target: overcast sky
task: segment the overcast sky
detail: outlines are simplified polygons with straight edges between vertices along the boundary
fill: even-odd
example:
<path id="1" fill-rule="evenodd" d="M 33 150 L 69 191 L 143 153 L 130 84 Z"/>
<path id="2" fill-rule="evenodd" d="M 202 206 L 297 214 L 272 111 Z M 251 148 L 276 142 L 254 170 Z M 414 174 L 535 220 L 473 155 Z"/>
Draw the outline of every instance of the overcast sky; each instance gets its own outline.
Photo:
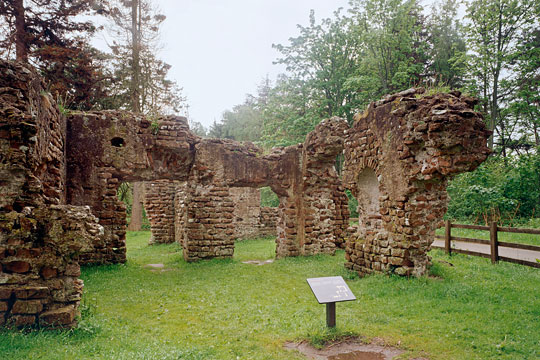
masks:
<path id="1" fill-rule="evenodd" d="M 163 47 L 160 57 L 172 66 L 169 74 L 183 89 L 183 93 L 188 99 L 190 118 L 208 127 L 214 120 L 219 121 L 223 112 L 244 101 L 245 95 L 249 93 L 255 93 L 257 85 L 268 74 L 272 80 L 279 73 L 285 71 L 281 66 L 271 64 L 279 55 L 272 47 L 273 43 L 286 44 L 289 38 L 299 35 L 296 24 L 308 25 L 310 9 L 314 9 L 317 19 L 328 17 L 339 7 L 348 8 L 348 0 L 154 0 L 167 18 L 162 26 L 161 34 Z"/>

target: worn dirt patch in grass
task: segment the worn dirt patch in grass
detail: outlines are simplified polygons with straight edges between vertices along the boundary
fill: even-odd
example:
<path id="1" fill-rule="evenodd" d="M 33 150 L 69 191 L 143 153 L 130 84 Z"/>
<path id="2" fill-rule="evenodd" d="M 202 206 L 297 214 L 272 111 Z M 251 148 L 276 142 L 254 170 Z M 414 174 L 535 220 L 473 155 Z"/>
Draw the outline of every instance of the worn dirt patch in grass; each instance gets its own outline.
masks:
<path id="1" fill-rule="evenodd" d="M 345 341 L 330 344 L 321 349 L 315 348 L 306 341 L 296 343 L 290 342 L 286 343 L 284 347 L 291 350 L 296 350 L 305 355 L 308 359 L 319 360 L 391 360 L 405 351 L 399 349 L 390 347 L 373 344 L 366 344 L 359 339 L 350 339 Z"/>
<path id="2" fill-rule="evenodd" d="M 274 259 L 270 259 L 268 260 L 253 260 L 243 261 L 241 262 L 245 264 L 260 265 L 258 266 L 262 265 L 269 264 L 274 262 Z"/>
<path id="3" fill-rule="evenodd" d="M 143 267 L 148 268 L 149 268 L 151 272 L 164 272 L 173 270 L 169 268 L 165 268 L 164 264 L 158 263 L 160 264 L 148 264 Z"/>

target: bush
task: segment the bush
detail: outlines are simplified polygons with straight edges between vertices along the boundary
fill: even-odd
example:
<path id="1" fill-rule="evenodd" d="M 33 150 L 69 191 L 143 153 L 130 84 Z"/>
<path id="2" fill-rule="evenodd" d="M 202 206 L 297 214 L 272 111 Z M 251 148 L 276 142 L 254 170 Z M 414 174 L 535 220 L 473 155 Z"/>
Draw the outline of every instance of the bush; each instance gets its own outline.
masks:
<path id="1" fill-rule="evenodd" d="M 358 203 L 357 199 L 353 196 L 350 190 L 346 189 L 345 192 L 348 198 L 348 206 L 351 218 L 358 218 L 358 213 L 357 209 L 358 207 Z"/>
<path id="2" fill-rule="evenodd" d="M 278 196 L 272 191 L 270 187 L 264 187 L 260 189 L 261 197 L 261 207 L 278 207 L 280 202 Z"/>
<path id="3" fill-rule="evenodd" d="M 473 172 L 462 174 L 458 176 L 449 183 L 448 190 L 450 201 L 447 216 L 451 218 L 476 222 L 482 221 L 486 223 L 493 220 L 505 223 L 510 223 L 519 218 L 532 218 L 538 215 L 540 208 L 540 155 L 524 155 L 516 158 L 507 158 L 506 163 L 503 158 L 492 157 Z"/>

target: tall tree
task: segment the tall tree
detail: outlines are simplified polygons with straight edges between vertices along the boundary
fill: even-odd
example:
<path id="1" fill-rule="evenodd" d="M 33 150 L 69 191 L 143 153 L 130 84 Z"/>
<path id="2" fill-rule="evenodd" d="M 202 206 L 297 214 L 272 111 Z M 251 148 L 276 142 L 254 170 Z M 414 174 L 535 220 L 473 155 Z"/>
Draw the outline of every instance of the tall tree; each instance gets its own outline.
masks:
<path id="1" fill-rule="evenodd" d="M 159 27 L 166 18 L 156 10 L 151 0 L 116 0 L 110 11 L 113 24 L 110 30 L 113 40 L 111 47 L 114 58 L 114 76 L 116 81 L 112 86 L 111 92 L 116 108 L 127 109 L 153 116 L 157 116 L 161 114 L 177 113 L 183 110 L 185 99 L 181 94 L 181 90 L 175 82 L 167 78 L 171 66 L 156 57 L 159 50 Z"/>
<path id="2" fill-rule="evenodd" d="M 118 108 L 127 108 L 136 113 L 142 112 L 150 116 L 156 117 L 163 113 L 171 104 L 176 110 L 183 101 L 178 87 L 166 77 L 170 66 L 155 57 L 159 43 L 159 27 L 166 17 L 156 10 L 151 0 L 117 0 L 113 5 L 110 11 L 114 24 L 112 31 L 116 38 L 120 39 L 113 42 L 112 49 L 115 56 L 115 74 L 118 79 L 117 86 L 114 90 Z M 140 230 L 142 224 L 143 206 L 143 183 L 135 182 L 133 186 L 133 203 L 129 230 Z"/>
<path id="3" fill-rule="evenodd" d="M 535 24 L 535 7 L 538 1 L 532 0 L 471 0 L 467 7 L 467 14 L 468 24 L 466 28 L 467 40 L 472 52 L 470 56 L 471 61 L 470 72 L 472 78 L 477 83 L 471 87 L 482 97 L 489 130 L 498 130 L 503 142 L 505 141 L 505 120 L 501 115 L 501 104 L 505 104 L 512 89 L 504 87 L 504 82 L 508 80 L 513 73 L 513 65 L 512 60 L 518 50 L 518 38 Z M 493 148 L 493 136 L 489 141 L 489 147 Z"/>
<path id="4" fill-rule="evenodd" d="M 232 110 L 226 110 L 222 115 L 220 125 L 214 124 L 210 134 L 225 138 L 229 138 L 239 141 L 243 141 L 260 142 L 263 129 L 263 116 L 262 112 L 268 102 L 268 98 L 271 90 L 271 82 L 267 76 L 258 86 L 256 95 L 248 94 L 244 103 L 234 106 Z"/>
<path id="5" fill-rule="evenodd" d="M 309 19 L 309 27 L 299 26 L 300 36 L 289 39 L 289 45 L 272 45 L 283 55 L 275 62 L 285 65 L 292 78 L 301 81 L 312 90 L 308 93 L 310 103 L 317 108 L 319 120 L 324 117 L 341 116 L 347 118 L 350 122 L 356 107 L 356 101 L 355 92 L 347 91 L 346 84 L 348 79 L 355 73 L 363 52 L 362 45 L 359 38 L 352 36 L 353 19 L 342 14 L 340 9 L 335 12 L 333 17 L 324 19 L 318 24 L 315 18 L 315 12 L 311 11 Z"/>
<path id="6" fill-rule="evenodd" d="M 411 87 L 421 82 L 424 73 L 427 60 L 427 35 L 425 31 L 425 20 L 418 0 L 351 0 L 351 13 L 357 20 L 357 35 L 367 49 L 368 56 L 364 59 L 364 68 L 370 70 L 376 77 L 380 85 L 380 91 L 377 95 L 387 94 Z"/>
<path id="7" fill-rule="evenodd" d="M 458 16 L 458 4 L 452 0 L 443 0 L 440 2 L 432 5 L 430 14 L 428 17 L 427 26 L 428 38 L 430 46 L 428 52 L 428 70 L 427 75 L 436 86 L 447 86 L 451 88 L 458 88 L 463 86 L 466 69 L 466 44 L 463 37 L 463 27 Z"/>
<path id="8" fill-rule="evenodd" d="M 83 21 L 85 16 L 106 13 L 103 6 L 104 1 L 28 0 L 2 0 L 0 4 L 0 13 L 2 17 L 0 23 L 0 53 L 6 58 L 31 63 L 39 69 L 48 83 L 48 89 L 57 96 L 63 106 L 87 110 L 107 96 L 106 85 L 109 78 L 103 69 L 101 61 L 104 57 L 89 45 L 89 36 L 95 32 L 96 28 L 90 20 Z M 98 60 L 93 59 L 97 54 Z"/>
<path id="9" fill-rule="evenodd" d="M 514 57 L 514 61 L 516 65 L 517 71 L 516 77 L 512 81 L 515 90 L 512 94 L 509 107 L 512 115 L 515 116 L 518 122 L 521 135 L 520 140 L 513 145 L 526 150 L 533 145 L 540 149 L 540 29 L 534 28 L 529 31 L 524 33 L 519 42 L 517 48 L 517 52 Z"/>

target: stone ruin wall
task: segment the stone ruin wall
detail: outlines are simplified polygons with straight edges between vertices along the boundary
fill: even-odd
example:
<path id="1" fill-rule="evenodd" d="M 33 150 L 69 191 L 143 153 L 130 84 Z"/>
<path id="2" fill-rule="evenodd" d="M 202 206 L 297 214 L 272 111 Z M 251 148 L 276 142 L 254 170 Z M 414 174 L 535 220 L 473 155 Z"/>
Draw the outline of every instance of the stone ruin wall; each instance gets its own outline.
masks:
<path id="1" fill-rule="evenodd" d="M 230 190 L 231 197 L 234 205 L 233 217 L 233 221 L 235 225 L 235 232 L 234 237 L 239 240 L 254 239 L 274 234 L 275 236 L 276 228 L 270 229 L 265 228 L 265 223 L 263 222 L 262 213 L 260 190 L 256 188 L 242 187 L 232 188 Z"/>
<path id="2" fill-rule="evenodd" d="M 172 117 L 160 119 L 157 124 L 152 124 L 143 116 L 115 111 L 71 114 L 67 120 L 67 202 L 76 205 L 89 204 L 105 230 L 105 237 L 95 241 L 93 250 L 82 255 L 81 263 L 117 263 L 125 261 L 125 208 L 115 195 L 120 183 L 127 181 L 147 181 L 166 180 L 157 189 L 162 189 L 165 195 L 149 195 L 162 202 L 148 211 L 156 231 L 154 242 L 169 242 L 173 236 L 182 240 L 185 260 L 192 261 L 215 257 L 229 257 L 233 254 L 235 237 L 234 202 L 230 194 L 233 188 L 271 186 L 281 200 L 276 223 L 278 257 L 315 254 L 319 252 L 334 253 L 335 245 L 343 243 L 344 233 L 340 226 L 348 222 L 342 216 L 348 216 L 343 198 L 335 194 L 339 187 L 336 173 L 330 171 L 335 161 L 329 156 L 310 161 L 311 152 L 306 152 L 302 144 L 286 148 L 275 149 L 271 154 L 262 156 L 262 150 L 253 145 L 220 139 L 202 139 L 190 133 L 185 119 Z M 333 157 L 343 143 L 343 128 L 324 125 L 314 131 L 327 131 L 324 136 L 313 136 L 325 147 L 323 140 L 329 138 L 338 141 L 338 148 L 329 145 Z M 324 208 L 324 231 L 319 225 L 307 226 L 303 215 L 306 208 L 316 212 Z M 184 207 L 177 212 L 173 188 L 167 188 L 166 181 L 185 182 L 185 194 L 180 197 Z M 314 225 L 315 218 L 307 217 L 307 225 Z M 185 230 L 173 225 L 176 220 L 185 226 Z M 316 202 L 307 198 L 310 193 L 317 198 Z M 266 220 L 271 223 L 269 211 L 265 211 Z M 319 202 L 325 196 L 329 197 L 325 204 Z M 333 220 L 340 222 L 335 231 L 329 229 L 338 223 Z M 313 180 L 326 176 L 328 181 Z M 338 131 L 335 136 L 327 132 Z"/>
<path id="3" fill-rule="evenodd" d="M 144 197 L 143 195 L 144 208 L 150 224 L 152 233 L 149 244 L 162 244 L 173 243 L 175 239 L 175 199 L 177 188 L 181 186 L 181 182 L 165 180 L 158 180 L 151 182 L 144 182 Z"/>
<path id="4" fill-rule="evenodd" d="M 457 92 L 423 97 L 423 89 L 412 89 L 371 104 L 363 114 L 358 114 L 352 127 L 348 132 L 345 147 L 344 182 L 359 202 L 359 228 L 349 236 L 346 249 L 346 266 L 363 274 L 374 272 L 391 272 L 401 275 L 425 275 L 429 263 L 428 251 L 447 208 L 446 184 L 449 178 L 458 173 L 474 170 L 489 154 L 486 142 L 490 132 L 486 130 L 481 114 L 473 111 L 475 100 L 464 96 Z"/>
<path id="5" fill-rule="evenodd" d="M 349 218 L 348 200 L 335 167 L 337 156 L 343 152 L 343 139 L 348 126 L 345 120 L 338 118 L 332 118 L 321 122 L 314 131 L 308 135 L 304 144 L 303 159 L 303 172 L 302 183 L 304 195 L 303 202 L 302 220 L 304 224 L 304 255 L 309 255 L 323 253 L 334 253 L 336 247 L 345 247 L 345 236 Z"/>
<path id="6" fill-rule="evenodd" d="M 371 105 L 365 113 L 357 116 L 352 129 L 347 129 L 344 119 L 325 120 L 308 136 L 304 144 L 275 149 L 265 156 L 257 146 L 221 139 L 202 139 L 191 133 L 184 118 L 164 117 L 153 123 L 143 116 L 116 111 L 71 114 L 67 119 L 62 116 L 34 70 L 15 63 L 0 62 L 0 190 L 3 195 L 0 201 L 0 324 L 73 326 L 82 292 L 79 263 L 120 263 L 125 261 L 125 208 L 116 196 L 120 182 L 165 180 L 179 184 L 161 209 L 171 219 L 171 205 L 174 210 L 174 230 L 167 220 L 162 227 L 164 234 L 171 234 L 183 244 L 184 258 L 189 261 L 233 255 L 235 234 L 233 188 L 270 186 L 280 199 L 276 223 L 276 257 L 331 253 L 346 240 L 346 266 L 364 274 L 379 270 L 404 275 L 424 275 L 429 261 L 427 254 L 434 231 L 446 209 L 446 180 L 454 174 L 473 169 L 484 160 L 489 152 L 485 146 L 488 135 L 480 115 L 472 110 L 474 101 L 457 93 L 422 96 L 420 91 L 413 90 L 392 96 Z M 359 200 L 362 229 L 347 235 L 348 213 L 346 198 L 334 168 L 335 157 L 345 147 L 344 183 Z"/>
<path id="7" fill-rule="evenodd" d="M 0 326 L 71 326 L 75 324 L 78 306 L 81 299 L 83 284 L 78 278 L 80 274 L 77 254 L 90 247 L 91 239 L 99 239 L 102 234 L 102 229 L 88 207 L 67 206 L 65 202 L 66 164 L 64 153 L 66 138 L 66 119 L 61 115 L 52 98 L 45 90 L 45 86 L 34 70 L 18 63 L 0 62 L 0 277 Z"/>
<path id="8" fill-rule="evenodd" d="M 166 180 L 160 180 L 151 182 L 145 182 L 145 194 L 144 201 L 145 209 L 151 225 L 152 236 L 150 243 L 171 243 L 176 242 L 183 244 L 187 225 L 185 209 L 187 205 L 188 188 L 186 183 Z M 232 220 L 234 231 L 233 236 L 234 240 L 251 239 L 276 235 L 277 208 L 260 207 L 260 192 L 258 188 L 238 187 L 229 189 L 229 194 L 234 207 Z"/>
<path id="9" fill-rule="evenodd" d="M 166 117 L 159 120 L 159 129 L 143 116 L 117 111 L 103 111 L 91 113 L 73 113 L 67 120 L 68 125 L 67 142 L 67 199 L 69 203 L 79 205 L 88 204 L 105 230 L 104 238 L 94 242 L 92 251 L 84 253 L 80 259 L 83 264 L 125 263 L 126 250 L 125 245 L 126 223 L 125 205 L 117 199 L 117 188 L 124 181 L 149 181 L 164 179 L 180 181 L 187 178 L 194 155 L 190 143 L 196 138 L 189 130 L 186 119 L 175 117 Z M 162 228 L 161 231 L 170 232 L 171 228 Z"/>

